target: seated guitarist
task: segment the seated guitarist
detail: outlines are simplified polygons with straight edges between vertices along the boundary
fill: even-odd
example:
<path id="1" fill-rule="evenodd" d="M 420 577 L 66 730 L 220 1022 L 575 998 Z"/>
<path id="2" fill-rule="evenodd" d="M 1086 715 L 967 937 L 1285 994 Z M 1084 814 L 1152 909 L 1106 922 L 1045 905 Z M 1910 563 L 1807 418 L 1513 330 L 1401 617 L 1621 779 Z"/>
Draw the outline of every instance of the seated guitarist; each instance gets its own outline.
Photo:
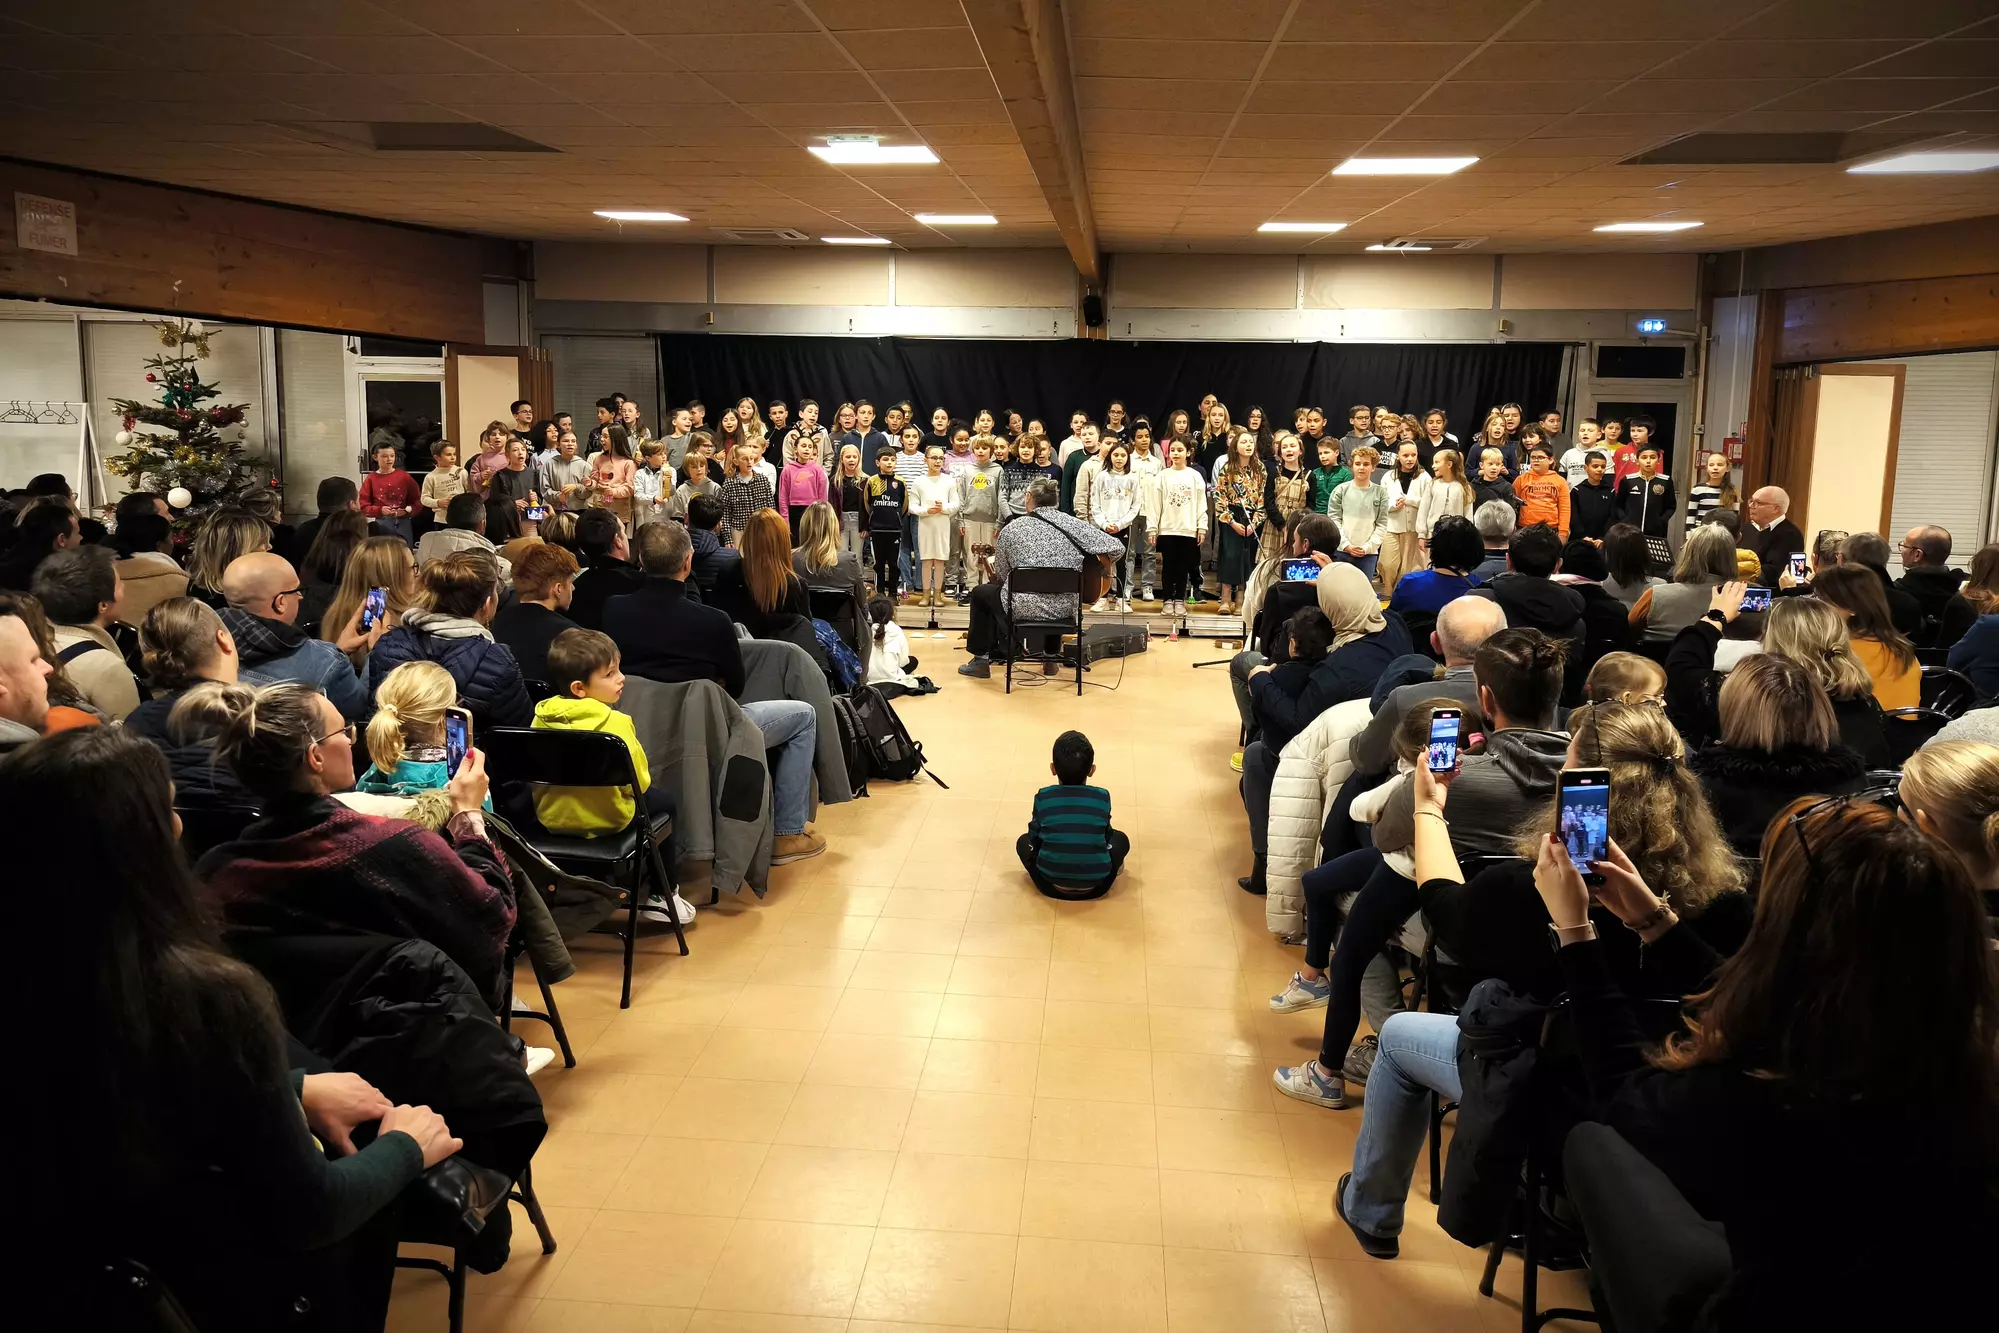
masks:
<path id="1" fill-rule="evenodd" d="M 1038 478 L 1027 488 L 1023 513 L 1006 524 L 995 540 L 994 579 L 971 590 L 967 647 L 973 656 L 958 668 L 960 675 L 987 678 L 995 655 L 1018 651 L 1018 639 L 1006 628 L 1014 618 L 1033 620 L 1074 619 L 1079 609 L 1072 594 L 1021 594 L 1014 598 L 1004 590 L 1010 570 L 1047 568 L 1084 571 L 1085 599 L 1100 595 L 1109 569 L 1100 562 L 1125 553 L 1121 540 L 1059 510 L 1059 486 L 1052 478 Z M 1059 636 L 1047 635 L 1045 673 L 1054 674 Z M 1086 557 L 1096 557 L 1101 564 L 1096 571 L 1083 570 Z"/>

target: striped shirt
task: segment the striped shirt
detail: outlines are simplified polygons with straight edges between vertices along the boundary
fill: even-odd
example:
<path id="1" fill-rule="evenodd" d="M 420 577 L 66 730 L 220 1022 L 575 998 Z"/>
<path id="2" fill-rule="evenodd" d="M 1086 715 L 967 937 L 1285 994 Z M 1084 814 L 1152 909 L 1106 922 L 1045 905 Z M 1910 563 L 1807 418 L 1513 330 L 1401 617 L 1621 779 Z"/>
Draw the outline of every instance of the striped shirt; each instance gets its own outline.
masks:
<path id="1" fill-rule="evenodd" d="M 1059 784 L 1041 788 L 1034 799 L 1029 831 L 1036 844 L 1036 867 L 1052 882 L 1063 888 L 1086 888 L 1102 883 L 1112 872 L 1109 838 L 1111 826 L 1111 798 L 1107 790 L 1096 786 Z"/>

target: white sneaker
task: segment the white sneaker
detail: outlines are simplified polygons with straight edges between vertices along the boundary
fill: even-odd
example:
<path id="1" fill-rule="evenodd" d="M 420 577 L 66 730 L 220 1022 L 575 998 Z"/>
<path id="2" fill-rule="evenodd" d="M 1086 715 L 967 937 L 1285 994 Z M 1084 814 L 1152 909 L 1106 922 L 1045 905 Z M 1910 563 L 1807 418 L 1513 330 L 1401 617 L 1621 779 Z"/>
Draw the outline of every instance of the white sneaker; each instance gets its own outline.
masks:
<path id="1" fill-rule="evenodd" d="M 1148 603 L 1156 601 L 1154 588 L 1148 586 L 1142 589 L 1141 600 Z"/>
<path id="2" fill-rule="evenodd" d="M 648 898 L 646 905 L 641 908 L 640 917 L 644 920 L 660 924 L 671 924 L 665 899 L 655 893 Z M 673 911 L 683 927 L 693 923 L 697 909 L 676 891 L 673 896 Z"/>
<path id="3" fill-rule="evenodd" d="M 1109 612 L 1109 598 L 1100 598 L 1088 608 L 1091 612 L 1100 614 Z"/>
<path id="4" fill-rule="evenodd" d="M 1120 598 L 1118 601 L 1118 609 L 1121 614 L 1129 614 L 1131 611 L 1131 603 L 1129 598 Z"/>
<path id="5" fill-rule="evenodd" d="M 557 1052 L 553 1049 L 535 1046 L 526 1046 L 524 1053 L 525 1072 L 531 1077 L 557 1060 Z"/>
<path id="6" fill-rule="evenodd" d="M 521 998 L 520 994 L 516 991 L 511 998 L 510 1008 L 513 1013 L 529 1013 L 534 1012 L 529 1004 Z"/>

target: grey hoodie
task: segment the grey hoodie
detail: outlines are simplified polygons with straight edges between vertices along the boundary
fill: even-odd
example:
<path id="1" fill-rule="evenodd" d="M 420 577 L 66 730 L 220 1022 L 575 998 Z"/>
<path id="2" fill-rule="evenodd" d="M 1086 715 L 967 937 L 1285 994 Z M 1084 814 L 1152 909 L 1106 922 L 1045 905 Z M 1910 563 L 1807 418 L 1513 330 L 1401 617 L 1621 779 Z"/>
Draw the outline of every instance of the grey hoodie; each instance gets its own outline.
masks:
<path id="1" fill-rule="evenodd" d="M 1484 754 L 1465 756 L 1459 773 L 1450 786 L 1446 810 L 1453 846 L 1460 855 L 1513 855 L 1520 835 L 1556 795 L 1557 776 L 1565 761 L 1570 738 L 1566 732 L 1523 728 L 1511 728 L 1486 735 Z M 1406 784 L 1390 798 L 1373 830 L 1374 846 L 1388 850 L 1404 849 L 1413 843 L 1413 784 Z"/>

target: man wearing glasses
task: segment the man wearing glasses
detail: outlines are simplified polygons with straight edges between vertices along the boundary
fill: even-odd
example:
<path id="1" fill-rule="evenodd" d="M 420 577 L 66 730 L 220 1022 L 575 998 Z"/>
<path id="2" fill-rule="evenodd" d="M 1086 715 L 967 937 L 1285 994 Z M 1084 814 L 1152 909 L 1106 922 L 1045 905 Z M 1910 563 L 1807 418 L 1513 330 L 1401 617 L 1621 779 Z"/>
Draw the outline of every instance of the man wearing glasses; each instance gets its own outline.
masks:
<path id="1" fill-rule="evenodd" d="M 359 627 L 360 607 L 333 643 L 310 637 L 295 625 L 303 596 L 298 577 L 290 562 L 266 552 L 240 556 L 224 571 L 222 591 L 228 604 L 220 613 L 238 648 L 241 680 L 258 685 L 295 681 L 319 688 L 348 721 L 361 721 L 369 715 L 368 690 L 348 654 L 371 651 L 387 626 L 383 620 L 364 633 Z"/>

